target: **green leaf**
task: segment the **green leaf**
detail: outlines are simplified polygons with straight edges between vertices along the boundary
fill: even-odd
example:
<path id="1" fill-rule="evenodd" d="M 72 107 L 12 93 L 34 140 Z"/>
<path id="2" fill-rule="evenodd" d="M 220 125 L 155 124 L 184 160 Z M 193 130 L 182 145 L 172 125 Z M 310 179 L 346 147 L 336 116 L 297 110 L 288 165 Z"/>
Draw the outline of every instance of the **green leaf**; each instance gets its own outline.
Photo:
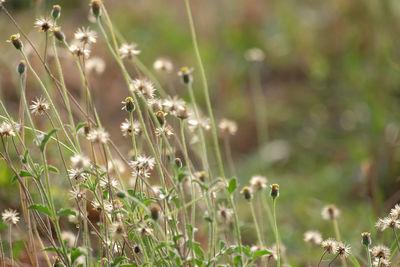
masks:
<path id="1" fill-rule="evenodd" d="M 232 178 L 229 182 L 228 189 L 229 194 L 232 194 L 237 187 L 237 182 L 236 178 Z"/>
<path id="2" fill-rule="evenodd" d="M 238 255 L 234 257 L 233 261 L 234 265 L 238 266 L 240 261 L 241 263 L 242 261 L 241 255 Z"/>
<path id="3" fill-rule="evenodd" d="M 25 150 L 22 160 L 22 161 L 25 165 L 27 162 L 27 157 L 29 153 L 29 151 L 27 150 Z"/>
<path id="4" fill-rule="evenodd" d="M 61 216 L 68 215 L 72 215 L 76 216 L 76 212 L 70 209 L 66 208 L 60 208 L 57 212 L 58 215 Z"/>
<path id="5" fill-rule="evenodd" d="M 192 242 L 192 245 L 195 252 L 198 257 L 199 255 L 199 258 L 203 260 L 204 258 L 204 253 L 200 246 L 200 243 L 196 242 Z"/>
<path id="6" fill-rule="evenodd" d="M 82 122 L 80 123 L 76 126 L 76 130 L 77 132 L 83 127 L 87 126 L 87 123 L 86 122 Z"/>
<path id="7" fill-rule="evenodd" d="M 80 249 L 76 248 L 72 248 L 71 251 L 71 262 L 74 263 L 78 257 L 84 254 Z"/>
<path id="8" fill-rule="evenodd" d="M 53 129 L 44 136 L 42 141 L 41 142 L 39 147 L 42 153 L 45 149 L 46 145 L 50 138 L 58 129 L 55 128 Z"/>
<path id="9" fill-rule="evenodd" d="M 119 257 L 115 258 L 111 265 L 113 267 L 115 267 L 116 266 L 124 260 L 128 260 L 128 258 L 124 256 Z"/>
<path id="10" fill-rule="evenodd" d="M 34 205 L 30 205 L 29 208 L 29 209 L 33 209 L 41 212 L 46 214 L 51 217 L 51 213 L 49 209 L 46 207 L 39 204 L 32 204 Z"/>
<path id="11" fill-rule="evenodd" d="M 49 165 L 48 166 L 48 170 L 54 173 L 59 173 L 59 171 L 56 167 Z"/>
<path id="12" fill-rule="evenodd" d="M 262 250 L 254 252 L 252 259 L 253 260 L 254 260 L 264 255 L 271 254 L 272 254 L 271 251 L 267 250 Z"/>
<path id="13" fill-rule="evenodd" d="M 19 176 L 22 177 L 33 177 L 33 175 L 27 171 L 26 170 L 22 170 L 19 172 Z M 18 178 L 16 174 L 11 180 L 11 183 L 13 183 L 18 180 Z"/>

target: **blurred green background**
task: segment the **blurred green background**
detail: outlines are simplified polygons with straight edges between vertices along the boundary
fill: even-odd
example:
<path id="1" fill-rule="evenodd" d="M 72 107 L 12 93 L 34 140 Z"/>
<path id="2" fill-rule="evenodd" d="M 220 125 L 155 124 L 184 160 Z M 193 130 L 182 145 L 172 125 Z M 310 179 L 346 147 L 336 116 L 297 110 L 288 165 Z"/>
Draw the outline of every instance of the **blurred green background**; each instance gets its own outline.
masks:
<path id="1" fill-rule="evenodd" d="M 231 139 L 234 159 L 241 185 L 246 185 L 252 174 L 260 174 L 281 185 L 278 214 L 282 239 L 288 250 L 290 263 L 297 267 L 317 259 L 321 251 L 304 245 L 302 233 L 309 229 L 320 229 L 326 239 L 334 235 L 331 225 L 321 219 L 320 212 L 324 205 L 334 203 L 342 210 L 342 216 L 339 221 L 343 239 L 352 244 L 356 256 L 360 250 L 360 233 L 367 230 L 375 233 L 373 226 L 376 219 L 400 200 L 399 167 L 400 67 L 400 2 L 395 0 L 372 0 L 358 1 L 336 0 L 269 0 L 191 0 L 200 46 L 211 90 L 212 99 L 217 119 L 225 117 L 238 121 L 240 131 Z M 175 73 L 180 66 L 194 66 L 195 88 L 200 104 L 204 105 L 198 71 L 191 41 L 183 0 L 105 0 L 105 4 L 115 25 L 128 41 L 138 43 L 142 53 L 139 57 L 147 66 L 151 66 L 157 57 L 166 56 L 172 60 L 176 70 L 168 76 L 159 76 L 171 94 L 178 94 L 188 101 L 188 95 Z M 118 143 L 119 125 L 123 120 L 120 110 L 120 102 L 126 95 L 126 88 L 118 68 L 111 58 L 101 37 L 93 48 L 92 55 L 101 57 L 107 62 L 105 74 L 92 78 L 96 105 L 107 129 Z M 53 4 L 60 4 L 63 8 L 60 24 L 68 39 L 72 39 L 74 30 L 83 25 L 98 29 L 88 21 L 88 1 L 45 1 L 10 1 L 6 4 L 24 29 L 36 43 L 43 42 L 43 36 L 33 29 L 34 18 L 46 14 Z M 20 59 L 18 53 L 4 40 L 17 31 L 4 14 L 0 13 L 0 84 L 9 109 L 17 109 L 17 98 L 15 67 Z M 256 117 L 252 95 L 252 77 L 260 71 L 263 101 L 261 107 L 267 115 L 266 121 L 268 129 L 262 138 L 257 138 Z M 19 206 L 16 187 L 9 182 L 11 175 L 1 162 L 0 189 L 0 206 Z M 256 240 L 250 217 L 242 203 L 245 242 L 252 245 Z M 245 50 L 256 46 L 265 52 L 265 61 L 255 65 L 244 58 Z M 65 74 L 71 90 L 78 90 L 80 85 L 75 72 Z M 273 243 L 272 230 L 265 226 L 267 242 Z M 31 95 L 38 91 L 33 82 Z"/>

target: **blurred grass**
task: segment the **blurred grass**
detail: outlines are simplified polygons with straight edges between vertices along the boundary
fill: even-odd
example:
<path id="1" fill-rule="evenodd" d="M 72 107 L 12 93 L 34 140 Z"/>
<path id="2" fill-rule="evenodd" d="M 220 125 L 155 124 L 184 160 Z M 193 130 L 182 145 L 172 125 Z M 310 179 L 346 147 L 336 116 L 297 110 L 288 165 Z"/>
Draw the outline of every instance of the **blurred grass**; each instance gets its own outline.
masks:
<path id="1" fill-rule="evenodd" d="M 356 251 L 360 246 L 360 232 L 372 230 L 376 217 L 400 200 L 398 135 L 399 125 L 400 68 L 399 37 L 400 3 L 394 0 L 366 1 L 327 0 L 320 1 L 208 0 L 192 0 L 200 43 L 210 84 L 212 99 L 218 118 L 229 117 L 239 121 L 239 134 L 233 138 L 232 146 L 241 184 L 245 185 L 252 174 L 265 174 L 271 182 L 278 182 L 281 186 L 281 196 L 278 203 L 281 235 L 295 266 L 306 264 L 304 258 L 318 258 L 319 250 L 311 250 L 303 244 L 302 233 L 309 229 L 320 229 L 326 238 L 333 235 L 332 227 L 320 218 L 320 210 L 325 204 L 334 203 L 343 211 L 340 223 L 343 239 L 352 244 Z M 182 1 L 142 0 L 133 1 L 105 1 L 115 24 L 128 41 L 138 42 L 143 52 L 140 57 L 149 67 L 158 56 L 167 56 L 173 60 L 176 68 L 185 65 L 195 66 L 195 87 L 197 96 L 202 99 L 197 69 Z M 101 40 L 93 49 L 96 56 L 106 55 L 107 69 L 104 75 L 93 81 L 97 94 L 96 103 L 107 128 L 114 137 L 119 137 L 119 123 L 124 119 L 120 113 L 120 101 L 125 95 L 126 89 L 116 66 L 109 57 Z M 250 93 L 249 71 L 253 70 L 243 56 L 245 50 L 253 46 L 260 47 L 267 55 L 262 67 L 262 84 L 269 129 L 269 141 L 280 141 L 269 144 L 256 144 L 255 118 Z M 33 13 L 43 14 L 47 7 L 57 3 L 64 7 L 61 23 L 69 38 L 78 26 L 87 24 L 87 1 L 41 1 L 35 12 L 33 0 L 8 2 L 26 31 L 32 31 Z M 6 42 L 0 42 L 0 56 L 1 86 L 9 107 L 16 108 L 16 92 L 12 72 L 19 59 Z M 10 201 L 17 205 L 17 199 L 10 196 L 17 193 L 15 186 L 9 184 L 10 173 L 1 165 L 0 184 L 0 202 Z M 188 100 L 187 95 L 175 76 L 164 78 L 171 92 L 175 91 Z M 0 18 L 0 33 L 4 40 L 16 31 L 1 13 Z M 255 242 L 254 232 L 245 230 L 247 244 Z M 268 243 L 273 241 L 272 232 L 266 227 Z M 36 85 L 32 82 L 30 92 L 36 92 Z M 72 89 L 80 87 L 72 83 Z"/>

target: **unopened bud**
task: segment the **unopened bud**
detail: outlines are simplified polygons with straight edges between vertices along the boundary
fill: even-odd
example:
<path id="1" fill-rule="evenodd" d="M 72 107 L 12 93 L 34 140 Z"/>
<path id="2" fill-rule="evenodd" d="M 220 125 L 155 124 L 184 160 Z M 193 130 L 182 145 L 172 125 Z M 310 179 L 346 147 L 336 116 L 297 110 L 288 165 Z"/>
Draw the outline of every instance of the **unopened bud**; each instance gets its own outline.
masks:
<path id="1" fill-rule="evenodd" d="M 21 60 L 17 67 L 17 72 L 21 75 L 25 73 L 26 69 L 26 65 L 25 61 Z"/>
<path id="2" fill-rule="evenodd" d="M 157 119 L 161 126 L 165 124 L 165 113 L 162 111 L 157 111 L 156 114 L 155 113 Z"/>
<path id="3" fill-rule="evenodd" d="M 59 5 L 54 5 L 52 10 L 51 11 L 51 17 L 55 20 L 56 20 L 60 17 L 61 11 L 61 6 Z"/>
<path id="4" fill-rule="evenodd" d="M 364 232 L 361 234 L 362 238 L 362 244 L 366 246 L 368 246 L 372 244 L 371 235 L 371 234 L 367 232 Z"/>
<path id="5" fill-rule="evenodd" d="M 7 42 L 11 42 L 17 50 L 21 50 L 23 48 L 23 44 L 20 38 L 20 34 L 18 33 L 10 36 L 10 40 Z"/>
<path id="6" fill-rule="evenodd" d="M 52 30 L 52 31 L 57 40 L 61 41 L 59 42 L 64 42 L 65 40 L 65 35 L 61 30 L 59 27 L 57 27 Z"/>
<path id="7" fill-rule="evenodd" d="M 181 159 L 179 158 L 175 158 L 174 162 L 175 160 L 175 164 L 178 168 L 182 168 L 183 164 Z"/>
<path id="8" fill-rule="evenodd" d="M 94 16 L 97 18 L 100 16 L 101 16 L 101 1 L 97 0 L 92 0 L 92 2 L 90 4 L 91 10 Z"/>
<path id="9" fill-rule="evenodd" d="M 275 198 L 279 196 L 279 185 L 277 184 L 272 184 L 271 186 L 271 190 L 270 194 L 272 198 Z"/>

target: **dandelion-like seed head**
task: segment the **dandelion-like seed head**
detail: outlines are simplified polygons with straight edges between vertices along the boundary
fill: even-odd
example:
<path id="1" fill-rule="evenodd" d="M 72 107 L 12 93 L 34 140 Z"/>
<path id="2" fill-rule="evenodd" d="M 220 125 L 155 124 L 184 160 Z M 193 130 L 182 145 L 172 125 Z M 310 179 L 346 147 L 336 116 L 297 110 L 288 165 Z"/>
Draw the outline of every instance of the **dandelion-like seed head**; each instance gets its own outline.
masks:
<path id="1" fill-rule="evenodd" d="M 310 230 L 304 233 L 304 241 L 308 243 L 310 243 L 316 245 L 320 245 L 323 240 L 322 235 L 319 231 L 311 230 Z"/>
<path id="2" fill-rule="evenodd" d="M 391 261 L 390 263 L 389 259 L 374 259 L 373 263 L 372 264 L 373 267 L 387 267 L 391 266 Z"/>
<path id="3" fill-rule="evenodd" d="M 125 44 L 122 44 L 119 50 L 119 52 L 121 59 L 125 59 L 126 58 L 131 59 L 135 56 L 139 55 L 141 52 L 140 50 L 136 49 L 138 45 L 135 43 L 129 44 L 123 43 Z"/>
<path id="4" fill-rule="evenodd" d="M 94 129 L 90 130 L 87 136 L 87 139 L 93 143 L 97 143 L 104 144 L 108 142 L 109 138 L 109 134 L 102 128 L 96 128 L 98 129 Z"/>
<path id="5" fill-rule="evenodd" d="M 50 19 L 43 17 L 36 19 L 34 25 L 39 31 L 46 32 L 50 30 L 53 26 L 53 24 Z"/>
<path id="6" fill-rule="evenodd" d="M 321 242 L 321 247 L 329 254 L 336 254 L 337 252 L 337 241 L 331 238 L 328 239 Z"/>
<path id="7" fill-rule="evenodd" d="M 136 79 L 131 83 L 130 88 L 131 91 L 136 91 L 140 93 L 147 99 L 153 99 L 156 88 L 155 90 L 153 83 L 147 80 L 143 79 Z"/>
<path id="8" fill-rule="evenodd" d="M 0 125 L 0 136 L 7 137 L 15 136 L 16 134 L 11 124 L 5 121 Z"/>
<path id="9" fill-rule="evenodd" d="M 396 204 L 394 208 L 391 209 L 390 214 L 391 217 L 396 219 L 400 219 L 400 205 L 398 204 Z"/>
<path id="10" fill-rule="evenodd" d="M 174 135 L 173 129 L 172 127 L 168 125 L 165 125 L 161 127 L 155 129 L 155 135 L 159 137 L 165 135 L 168 139 L 169 137 Z"/>
<path id="11" fill-rule="evenodd" d="M 373 258 L 378 259 L 385 259 L 389 260 L 390 258 L 391 253 L 389 248 L 383 245 L 379 245 L 375 246 L 370 249 L 371 255 Z"/>
<path id="12" fill-rule="evenodd" d="M 157 59 L 156 60 L 153 65 L 153 67 L 156 71 L 160 72 L 171 73 L 173 70 L 173 65 L 172 61 L 166 58 L 162 57 L 161 57 Z"/>
<path id="13" fill-rule="evenodd" d="M 88 28 L 81 27 L 83 28 L 79 28 L 74 34 L 74 39 L 85 45 L 88 45 L 96 43 L 97 33 L 94 31 L 90 30 L 89 26 Z"/>
<path id="14" fill-rule="evenodd" d="M 78 169 L 82 169 L 89 168 L 91 164 L 89 158 L 83 155 L 79 154 L 74 154 L 70 159 L 72 167 Z"/>
<path id="15" fill-rule="evenodd" d="M 68 171 L 68 176 L 70 180 L 74 181 L 75 184 L 78 185 L 82 183 L 87 179 L 88 175 L 87 173 L 84 173 L 82 169 L 71 169 L 69 170 Z"/>
<path id="16" fill-rule="evenodd" d="M 390 217 L 380 218 L 379 218 L 375 225 L 378 230 L 383 231 L 390 228 L 391 229 L 399 229 L 400 227 L 400 220 L 394 217 L 392 217 L 388 216 Z"/>
<path id="17" fill-rule="evenodd" d="M 253 176 L 252 176 L 250 180 L 250 185 L 253 189 L 254 190 L 262 190 L 266 188 L 267 188 L 267 178 L 263 176 L 257 175 Z"/>
<path id="18" fill-rule="evenodd" d="M 143 227 L 141 227 L 137 229 L 139 233 L 140 233 L 142 237 L 149 236 L 151 236 L 153 233 L 153 229 L 149 228 L 145 226 Z"/>
<path id="19" fill-rule="evenodd" d="M 46 112 L 50 107 L 49 103 L 48 102 L 45 98 L 41 96 L 42 97 L 37 98 L 34 100 L 33 100 L 31 105 L 30 106 L 31 113 L 37 116 L 41 116 L 45 114 Z"/>
<path id="20" fill-rule="evenodd" d="M 328 220 L 333 220 L 337 219 L 340 215 L 340 210 L 334 205 L 328 205 L 323 208 L 321 214 L 323 218 L 323 219 Z"/>
<path id="21" fill-rule="evenodd" d="M 131 175 L 135 178 L 140 177 L 145 178 L 149 178 L 150 176 L 150 171 L 154 169 L 155 163 L 155 159 L 151 157 L 149 157 L 138 155 L 137 160 L 133 161 L 130 162 L 130 165 L 133 170 Z"/>
<path id="22" fill-rule="evenodd" d="M 222 119 L 219 123 L 218 126 L 221 132 L 222 133 L 228 135 L 235 135 L 237 132 L 238 128 L 237 123 L 231 120 L 226 119 Z"/>
<path id="23" fill-rule="evenodd" d="M 342 242 L 337 242 L 337 253 L 339 256 L 346 257 L 350 254 L 351 250 L 351 249 L 350 245 L 346 244 Z"/>
<path id="24" fill-rule="evenodd" d="M 193 83 L 193 77 L 192 73 L 194 69 L 184 66 L 186 67 L 182 67 L 178 73 L 178 77 L 179 75 L 182 79 L 182 82 L 185 84 L 189 84 Z"/>
<path id="25" fill-rule="evenodd" d="M 2 219 L 4 223 L 11 225 L 16 225 L 19 221 L 19 214 L 16 210 L 8 209 L 7 209 L 2 212 Z"/>
<path id="26" fill-rule="evenodd" d="M 89 58 L 91 51 L 89 47 L 86 47 L 75 44 L 72 44 L 69 48 L 70 52 L 78 57 Z"/>
<path id="27" fill-rule="evenodd" d="M 228 224 L 232 222 L 233 210 L 226 207 L 227 206 L 222 205 L 218 205 L 218 210 L 217 212 L 218 218 L 221 223 Z"/>
<path id="28" fill-rule="evenodd" d="M 124 136 L 132 136 L 132 129 L 133 127 L 133 132 L 135 136 L 139 135 L 142 131 L 142 127 L 139 121 L 135 120 L 133 122 L 131 126 L 131 122 L 127 119 L 125 119 L 125 121 L 121 123 L 120 128 L 123 135 Z"/>
<path id="29" fill-rule="evenodd" d="M 79 188 L 73 188 L 70 192 L 71 199 L 77 199 L 75 200 L 80 201 L 84 199 L 86 194 L 84 190 L 78 187 Z"/>
<path id="30" fill-rule="evenodd" d="M 112 225 L 111 229 L 113 238 L 115 240 L 122 241 L 125 235 L 125 233 L 124 226 L 122 222 L 114 222 Z"/>
<path id="31" fill-rule="evenodd" d="M 98 57 L 91 57 L 90 59 L 86 60 L 85 65 L 86 72 L 89 74 L 90 73 L 94 73 L 98 75 L 100 75 L 105 71 L 106 65 L 105 61 L 102 58 Z"/>

